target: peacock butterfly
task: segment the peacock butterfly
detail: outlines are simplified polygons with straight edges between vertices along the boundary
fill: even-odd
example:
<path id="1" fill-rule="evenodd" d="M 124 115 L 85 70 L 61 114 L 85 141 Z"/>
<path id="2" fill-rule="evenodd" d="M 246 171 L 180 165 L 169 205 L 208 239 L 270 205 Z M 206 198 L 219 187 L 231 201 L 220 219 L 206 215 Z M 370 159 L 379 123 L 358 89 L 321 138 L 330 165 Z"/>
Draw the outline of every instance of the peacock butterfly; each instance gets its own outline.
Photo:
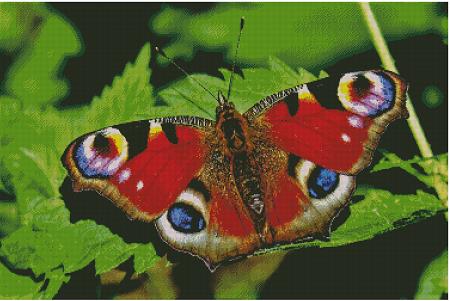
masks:
<path id="1" fill-rule="evenodd" d="M 355 187 L 355 175 L 368 166 L 381 135 L 389 123 L 400 118 L 407 118 L 408 113 L 405 106 L 406 84 L 398 75 L 382 69 L 347 73 L 296 86 L 266 97 L 242 114 L 236 110 L 232 102 L 219 91 L 215 121 L 193 116 L 166 117 L 139 121 L 113 126 L 84 135 L 70 144 L 61 158 L 72 180 L 74 191 L 94 190 L 109 199 L 131 218 L 154 223 L 162 239 L 173 248 L 198 256 L 213 270 L 220 263 L 229 259 L 250 254 L 261 248 L 313 238 L 328 236 L 333 219 L 348 202 Z"/>

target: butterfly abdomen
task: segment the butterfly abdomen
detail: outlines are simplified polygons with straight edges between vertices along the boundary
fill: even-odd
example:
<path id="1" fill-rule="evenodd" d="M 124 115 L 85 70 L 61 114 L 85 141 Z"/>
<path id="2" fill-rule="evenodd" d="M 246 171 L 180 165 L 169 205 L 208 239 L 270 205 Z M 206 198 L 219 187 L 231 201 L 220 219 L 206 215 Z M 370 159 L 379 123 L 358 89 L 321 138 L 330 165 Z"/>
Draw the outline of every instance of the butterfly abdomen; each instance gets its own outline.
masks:
<path id="1" fill-rule="evenodd" d="M 258 216 L 262 215 L 264 211 L 264 207 L 263 196 L 261 186 L 261 180 L 259 174 L 260 172 L 256 165 L 252 163 L 248 153 L 238 153 L 233 158 L 232 165 L 232 169 L 235 182 L 239 192 L 245 204 L 252 212 Z"/>
<path id="2" fill-rule="evenodd" d="M 265 223 L 265 212 L 264 195 L 262 186 L 261 171 L 256 161 L 253 151 L 254 149 L 248 129 L 248 121 L 239 113 L 235 109 L 231 103 L 218 111 L 218 119 L 216 128 L 222 141 L 225 156 L 229 157 L 230 166 L 230 170 L 241 199 L 253 220 L 258 232 L 262 234 Z"/>

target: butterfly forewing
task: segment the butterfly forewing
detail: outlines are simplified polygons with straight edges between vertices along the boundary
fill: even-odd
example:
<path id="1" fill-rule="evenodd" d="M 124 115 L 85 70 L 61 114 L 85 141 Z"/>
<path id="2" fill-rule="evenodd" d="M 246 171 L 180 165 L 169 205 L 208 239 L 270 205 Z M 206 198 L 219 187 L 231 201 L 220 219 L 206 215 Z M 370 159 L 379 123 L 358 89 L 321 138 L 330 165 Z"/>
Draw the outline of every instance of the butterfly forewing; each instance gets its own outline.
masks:
<path id="1" fill-rule="evenodd" d="M 324 167 L 346 174 L 357 174 L 370 163 L 374 151 L 381 135 L 388 124 L 394 120 L 408 115 L 405 105 L 406 83 L 396 75 L 387 71 L 374 70 L 349 73 L 337 78 L 328 78 L 295 87 L 268 97 L 260 101 L 245 114 L 251 121 L 259 119 L 268 124 L 267 135 L 282 149 L 314 162 Z"/>
<path id="2" fill-rule="evenodd" d="M 200 170 L 205 160 L 207 150 L 205 138 L 206 133 L 211 130 L 211 122 L 200 118 L 192 118 L 174 117 L 134 122 L 106 128 L 83 136 L 74 141 L 67 149 L 62 159 L 72 178 L 75 190 L 94 190 L 110 199 L 121 208 L 132 218 L 150 221 L 164 212 Z"/>

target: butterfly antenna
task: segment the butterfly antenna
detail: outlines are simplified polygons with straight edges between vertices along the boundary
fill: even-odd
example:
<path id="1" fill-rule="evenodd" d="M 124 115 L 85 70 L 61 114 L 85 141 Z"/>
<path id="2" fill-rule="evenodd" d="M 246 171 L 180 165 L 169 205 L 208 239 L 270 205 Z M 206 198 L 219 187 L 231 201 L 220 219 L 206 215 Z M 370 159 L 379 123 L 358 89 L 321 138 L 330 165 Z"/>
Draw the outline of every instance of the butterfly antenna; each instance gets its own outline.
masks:
<path id="1" fill-rule="evenodd" d="M 156 46 L 155 49 L 157 52 L 158 53 L 165 58 L 183 73 L 191 80 L 196 83 L 207 92 L 217 101 L 217 97 L 208 89 L 199 81 L 196 79 L 186 71 L 174 61 L 174 60 L 167 56 L 163 50 Z"/>
<path id="2" fill-rule="evenodd" d="M 230 99 L 231 90 L 234 76 L 236 63 L 238 55 L 238 51 L 240 44 L 241 37 L 244 25 L 244 17 L 241 17 L 240 24 L 240 29 L 236 47 L 232 69 L 230 77 L 229 86 L 228 88 L 227 99 Z"/>

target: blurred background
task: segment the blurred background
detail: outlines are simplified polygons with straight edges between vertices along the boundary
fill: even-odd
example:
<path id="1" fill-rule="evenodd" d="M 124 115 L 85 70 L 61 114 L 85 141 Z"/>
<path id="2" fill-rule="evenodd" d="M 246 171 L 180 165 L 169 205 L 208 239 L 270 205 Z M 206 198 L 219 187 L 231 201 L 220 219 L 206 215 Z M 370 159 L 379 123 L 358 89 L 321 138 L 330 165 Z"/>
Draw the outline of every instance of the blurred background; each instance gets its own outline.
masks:
<path id="1" fill-rule="evenodd" d="M 219 77 L 218 68 L 231 68 L 241 15 L 246 19 L 239 55 L 238 67 L 264 67 L 269 56 L 278 57 L 293 68 L 302 67 L 316 74 L 322 69 L 331 74 L 380 67 L 380 61 L 374 49 L 357 3 L 281 3 L 173 3 L 169 4 L 153 3 L 51 3 L 0 3 L 0 101 L 9 98 L 18 98 L 25 102 L 45 105 L 49 103 L 60 109 L 85 105 L 122 71 L 126 63 L 135 59 L 142 46 L 147 42 L 160 47 L 191 73 L 205 73 Z M 335 249 L 309 249 L 290 252 L 260 290 L 260 298 L 306 298 L 310 299 L 367 298 L 413 298 L 419 276 L 427 263 L 447 246 L 447 224 L 441 215 L 424 222 L 378 237 L 373 240 Z M 447 100 L 448 64 L 448 3 L 374 3 L 372 7 L 401 74 L 410 84 L 410 95 L 435 154 L 448 152 L 448 104 Z M 208 282 L 212 281 L 209 272 L 196 263 L 190 268 L 175 272 L 172 277 L 181 298 L 212 298 Z M 183 76 L 178 70 L 153 52 L 151 63 L 152 75 L 149 83 L 158 89 Z M 380 145 L 406 159 L 419 153 L 411 135 L 400 138 L 390 135 L 388 131 Z M 92 297 L 86 289 L 86 295 L 77 295 L 80 276 L 75 275 L 70 283 L 63 288 L 58 298 Z M 14 229 L 14 224 L 0 223 L 0 238 Z M 400 178 L 398 182 L 388 184 L 397 192 L 409 185 Z M 378 181 L 367 174 L 362 174 L 363 181 Z M 403 132 L 409 133 L 405 122 L 392 127 L 404 127 Z"/>

